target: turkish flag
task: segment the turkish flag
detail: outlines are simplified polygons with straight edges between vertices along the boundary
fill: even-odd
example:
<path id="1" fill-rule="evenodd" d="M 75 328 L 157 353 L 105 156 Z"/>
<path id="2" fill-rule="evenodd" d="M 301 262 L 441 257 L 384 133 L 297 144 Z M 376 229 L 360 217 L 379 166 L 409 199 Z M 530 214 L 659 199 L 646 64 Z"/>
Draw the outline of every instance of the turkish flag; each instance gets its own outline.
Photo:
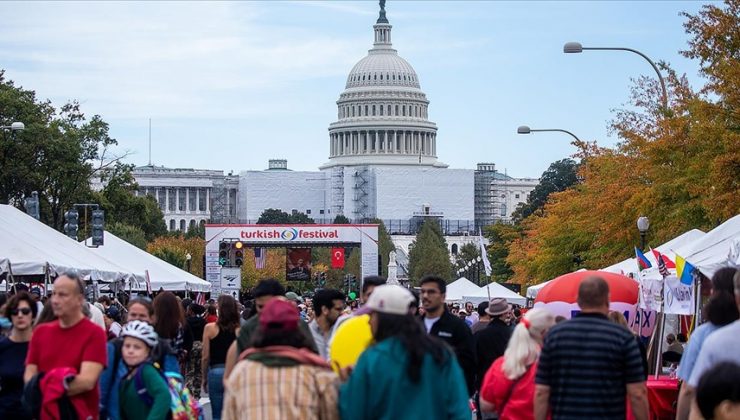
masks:
<path id="1" fill-rule="evenodd" d="M 345 252 L 344 248 L 332 248 L 331 261 L 331 267 L 335 269 L 339 269 L 344 268 L 345 264 Z"/>

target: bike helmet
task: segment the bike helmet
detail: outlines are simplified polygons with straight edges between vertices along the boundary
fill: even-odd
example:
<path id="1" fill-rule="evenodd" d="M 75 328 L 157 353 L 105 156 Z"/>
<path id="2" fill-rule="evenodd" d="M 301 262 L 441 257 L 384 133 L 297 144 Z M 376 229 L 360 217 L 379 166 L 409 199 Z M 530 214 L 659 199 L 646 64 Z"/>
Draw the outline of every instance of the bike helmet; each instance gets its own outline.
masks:
<path id="1" fill-rule="evenodd" d="M 123 328 L 121 335 L 122 338 L 128 336 L 140 339 L 146 343 L 150 347 L 155 347 L 158 342 L 158 336 L 151 325 L 145 322 L 138 320 L 127 322 Z"/>

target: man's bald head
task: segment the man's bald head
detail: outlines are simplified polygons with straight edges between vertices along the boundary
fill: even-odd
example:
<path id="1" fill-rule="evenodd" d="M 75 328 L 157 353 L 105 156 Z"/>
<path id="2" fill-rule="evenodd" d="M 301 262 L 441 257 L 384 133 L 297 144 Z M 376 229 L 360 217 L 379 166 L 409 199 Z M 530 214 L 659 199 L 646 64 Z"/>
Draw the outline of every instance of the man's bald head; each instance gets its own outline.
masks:
<path id="1" fill-rule="evenodd" d="M 608 310 L 609 306 L 609 287 L 606 281 L 602 278 L 598 276 L 589 276 L 581 282 L 579 286 L 577 302 L 581 310 Z"/>

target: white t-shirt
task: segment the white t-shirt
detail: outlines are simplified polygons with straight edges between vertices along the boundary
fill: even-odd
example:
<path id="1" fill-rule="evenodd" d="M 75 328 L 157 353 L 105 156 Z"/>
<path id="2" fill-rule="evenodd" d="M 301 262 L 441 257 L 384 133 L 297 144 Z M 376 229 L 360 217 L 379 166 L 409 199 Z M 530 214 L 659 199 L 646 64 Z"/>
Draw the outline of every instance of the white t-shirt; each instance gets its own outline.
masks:
<path id="1" fill-rule="evenodd" d="M 439 315 L 438 317 L 432 318 L 424 317 L 424 322 L 427 333 L 431 333 L 430 332 L 433 326 L 440 318 Z"/>

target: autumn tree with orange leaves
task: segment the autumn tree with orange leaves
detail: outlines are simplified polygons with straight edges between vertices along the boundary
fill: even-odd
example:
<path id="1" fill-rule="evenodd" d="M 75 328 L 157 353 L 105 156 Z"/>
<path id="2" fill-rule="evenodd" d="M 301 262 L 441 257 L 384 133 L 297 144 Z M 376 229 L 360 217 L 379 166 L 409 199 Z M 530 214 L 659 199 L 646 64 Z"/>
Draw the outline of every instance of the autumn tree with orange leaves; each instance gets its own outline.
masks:
<path id="1" fill-rule="evenodd" d="M 581 181 L 572 188 L 550 195 L 542 213 L 533 215 L 522 221 L 523 235 L 512 242 L 507 260 L 514 272 L 513 280 L 522 284 L 534 284 L 583 267 L 594 269 L 603 268 L 630 256 L 634 245 L 639 243 L 635 220 L 641 215 L 647 215 L 651 221 L 648 245 L 656 246 L 692 228 L 709 230 L 740 212 L 740 110 L 740 0 L 728 0 L 722 5 L 706 4 L 697 15 L 686 14 L 685 28 L 690 37 L 688 49 L 681 54 L 700 61 L 701 73 L 710 81 L 698 91 L 692 89 L 685 78 L 676 74 L 666 62 L 660 65 L 665 75 L 670 99 L 669 109 L 662 108 L 660 87 L 655 79 L 643 77 L 636 81 L 631 97 L 631 108 L 617 111 L 611 125 L 622 141 L 615 149 L 599 148 L 593 143 L 579 143 L 581 163 L 578 174 Z"/>

